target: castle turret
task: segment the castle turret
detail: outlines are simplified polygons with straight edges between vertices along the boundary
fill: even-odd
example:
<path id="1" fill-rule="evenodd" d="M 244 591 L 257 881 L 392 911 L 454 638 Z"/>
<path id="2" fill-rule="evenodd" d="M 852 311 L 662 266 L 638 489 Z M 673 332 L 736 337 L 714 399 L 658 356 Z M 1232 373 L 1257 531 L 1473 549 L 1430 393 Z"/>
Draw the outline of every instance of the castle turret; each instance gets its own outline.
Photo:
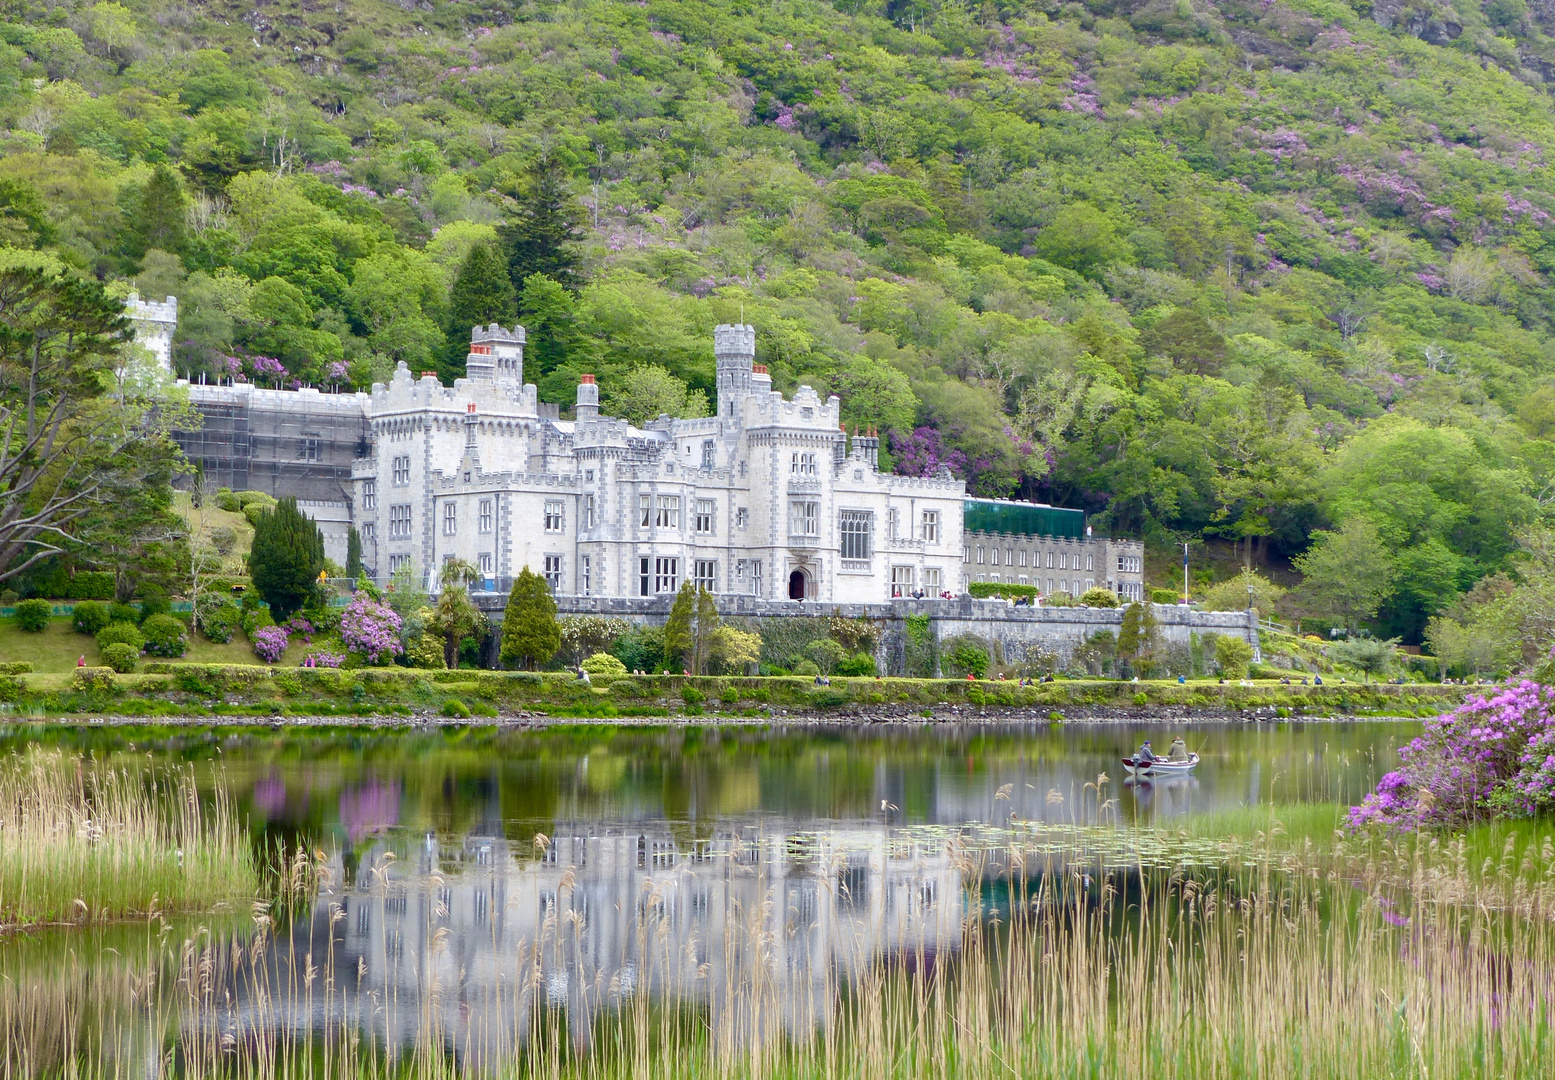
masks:
<path id="1" fill-rule="evenodd" d="M 599 415 L 599 389 L 593 374 L 582 374 L 577 389 L 574 416 L 579 421 L 596 419 Z"/>
<path id="2" fill-rule="evenodd" d="M 719 416 L 727 418 L 736 415 L 736 402 L 750 393 L 755 353 L 755 329 L 745 324 L 720 324 L 714 328 L 714 342 L 716 365 L 716 382 Z"/>
<path id="3" fill-rule="evenodd" d="M 511 384 L 517 386 L 523 386 L 523 352 L 527 334 L 523 326 L 517 325 L 509 330 L 495 323 L 485 327 L 477 325 L 472 328 L 470 350 L 467 357 L 466 374 L 469 379 Z"/>
<path id="4" fill-rule="evenodd" d="M 146 347 L 155 357 L 160 367 L 166 371 L 171 371 L 172 344 L 177 324 L 177 299 L 169 295 L 163 302 L 141 299 L 138 293 L 132 291 L 126 300 L 125 312 L 132 321 L 137 342 Z"/>

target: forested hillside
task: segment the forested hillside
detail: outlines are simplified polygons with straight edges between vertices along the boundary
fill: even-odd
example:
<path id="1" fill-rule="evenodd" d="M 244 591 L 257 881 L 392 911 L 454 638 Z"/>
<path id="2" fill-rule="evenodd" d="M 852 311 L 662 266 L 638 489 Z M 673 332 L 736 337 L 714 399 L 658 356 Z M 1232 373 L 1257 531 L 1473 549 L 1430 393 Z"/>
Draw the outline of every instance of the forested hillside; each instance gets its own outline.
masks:
<path id="1" fill-rule="evenodd" d="M 1486 575 L 1518 572 L 1518 537 L 1539 521 L 1555 476 L 1555 311 L 1546 282 L 1555 265 L 1555 123 L 1542 72 L 1555 76 L 1555 7 L 1520 0 L 1175 2 L 735 2 L 728 0 L 341 3 L 7 2 L 0 34 L 3 236 L 14 247 L 38 246 L 124 290 L 180 297 L 179 370 L 362 388 L 400 362 L 457 376 L 471 321 L 522 319 L 529 332 L 529 377 L 565 408 L 581 371 L 598 374 L 608 403 L 633 416 L 703 408 L 712 377 L 711 326 L 744 318 L 780 389 L 803 382 L 844 395 L 844 417 L 886 431 L 894 468 L 917 473 L 949 465 L 979 494 L 1040 499 L 1091 510 L 1100 528 L 1165 544 L 1207 538 L 1238 542 L 1255 565 L 1307 553 L 1309 571 L 1365 580 L 1377 596 L 1326 603 L 1410 640 Z"/>

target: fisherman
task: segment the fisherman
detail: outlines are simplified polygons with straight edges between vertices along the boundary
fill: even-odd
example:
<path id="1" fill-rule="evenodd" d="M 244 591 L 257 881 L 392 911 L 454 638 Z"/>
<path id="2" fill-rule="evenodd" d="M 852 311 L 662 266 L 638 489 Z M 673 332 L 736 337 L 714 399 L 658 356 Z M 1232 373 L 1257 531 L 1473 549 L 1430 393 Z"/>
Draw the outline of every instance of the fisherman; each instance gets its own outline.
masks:
<path id="1" fill-rule="evenodd" d="M 1151 742 L 1147 739 L 1143 743 L 1139 750 L 1135 753 L 1134 758 L 1136 765 L 1153 763 L 1157 759 L 1151 748 Z"/>
<path id="2" fill-rule="evenodd" d="M 1170 746 L 1168 754 L 1168 761 L 1175 762 L 1188 762 L 1189 756 L 1184 739 L 1180 735 L 1175 737 Z"/>

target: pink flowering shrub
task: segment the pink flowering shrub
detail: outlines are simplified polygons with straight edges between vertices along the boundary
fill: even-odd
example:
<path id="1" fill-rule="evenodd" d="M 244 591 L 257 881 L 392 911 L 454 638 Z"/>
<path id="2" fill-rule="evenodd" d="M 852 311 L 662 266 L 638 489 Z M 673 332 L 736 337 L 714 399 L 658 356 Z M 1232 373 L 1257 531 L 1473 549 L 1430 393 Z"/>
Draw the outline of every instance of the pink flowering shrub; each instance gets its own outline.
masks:
<path id="1" fill-rule="evenodd" d="M 322 668 L 341 668 L 347 659 L 345 654 L 321 649 L 316 651 L 310 651 L 301 662 L 300 666 Z"/>
<path id="2" fill-rule="evenodd" d="M 1427 722 L 1424 733 L 1400 750 L 1401 767 L 1383 776 L 1376 789 L 1348 813 L 1351 827 L 1378 825 L 1403 828 L 1422 826 L 1452 826 L 1498 815 L 1526 816 L 1555 804 L 1555 688 L 1526 681 L 1500 688 L 1488 697 L 1476 696 L 1449 713 Z"/>
<path id="3" fill-rule="evenodd" d="M 340 627 L 341 637 L 348 651 L 358 654 L 369 664 L 385 663 L 402 652 L 400 639 L 401 619 L 391 608 L 374 600 L 364 593 L 358 595 L 342 613 Z"/>
<path id="4" fill-rule="evenodd" d="M 251 638 L 252 647 L 258 657 L 268 663 L 276 663 L 285 652 L 289 641 L 289 632 L 282 626 L 269 626 L 255 630 Z"/>

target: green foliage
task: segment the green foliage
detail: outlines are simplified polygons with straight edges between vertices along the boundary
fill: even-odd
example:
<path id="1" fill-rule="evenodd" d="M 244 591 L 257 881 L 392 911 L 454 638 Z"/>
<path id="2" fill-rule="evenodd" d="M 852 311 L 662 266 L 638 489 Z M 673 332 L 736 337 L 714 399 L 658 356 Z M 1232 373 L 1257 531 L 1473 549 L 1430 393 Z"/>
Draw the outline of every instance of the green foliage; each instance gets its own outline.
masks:
<path id="1" fill-rule="evenodd" d="M 110 644 L 100 649 L 101 661 L 115 672 L 121 674 L 134 672 L 141 652 L 132 645 L 123 642 Z"/>
<path id="2" fill-rule="evenodd" d="M 145 640 L 144 649 L 151 655 L 165 657 L 183 656 L 187 649 L 188 630 L 183 621 L 169 614 L 155 614 L 146 619 L 140 629 Z"/>
<path id="3" fill-rule="evenodd" d="M 96 643 L 100 651 L 113 644 L 125 644 L 131 646 L 137 654 L 145 647 L 146 639 L 137 626 L 128 622 L 114 622 L 95 634 Z"/>
<path id="4" fill-rule="evenodd" d="M 72 621 L 73 628 L 80 633 L 94 635 L 109 624 L 111 620 L 109 605 L 94 601 L 85 601 L 74 605 Z"/>
<path id="5" fill-rule="evenodd" d="M 859 652 L 845 658 L 838 662 L 834 670 L 837 675 L 847 677 L 873 677 L 876 673 L 876 664 L 874 658 L 867 653 Z"/>
<path id="6" fill-rule="evenodd" d="M 75 600 L 112 600 L 115 595 L 114 573 L 106 571 L 77 571 L 71 578 L 66 591 L 66 597 Z"/>
<path id="7" fill-rule="evenodd" d="M 556 605 L 544 577 L 532 573 L 526 565 L 513 583 L 504 616 L 500 649 L 500 658 L 504 664 L 520 663 L 531 669 L 549 661 L 561 646 L 561 637 L 556 618 Z"/>
<path id="8" fill-rule="evenodd" d="M 1039 591 L 1036 586 L 1011 583 L 1002 583 L 974 581 L 966 584 L 967 593 L 976 598 L 986 598 L 999 597 L 1008 598 L 1021 597 L 1034 598 Z"/>
<path id="9" fill-rule="evenodd" d="M 47 627 L 52 611 L 52 606 L 49 601 L 41 599 L 32 599 L 19 602 L 15 607 L 14 618 L 19 628 L 28 632 L 43 632 Z"/>
<path id="10" fill-rule="evenodd" d="M 260 515 L 257 521 L 249 564 L 254 587 L 269 605 L 273 618 L 283 622 L 312 599 L 317 587 L 317 579 L 324 567 L 323 538 L 316 524 L 299 510 L 295 498 L 288 497 L 279 501 L 275 508 Z"/>
<path id="11" fill-rule="evenodd" d="M 1367 681 L 1388 672 L 1395 665 L 1397 657 L 1397 641 L 1374 638 L 1351 638 L 1333 644 L 1329 649 L 1330 656 L 1335 662 L 1362 671 Z"/>
<path id="12" fill-rule="evenodd" d="M 1080 604 L 1095 608 L 1117 608 L 1120 603 L 1118 596 L 1110 590 L 1103 587 L 1094 587 L 1087 590 L 1077 598 Z"/>
<path id="13" fill-rule="evenodd" d="M 1124 612 L 1116 641 L 1117 657 L 1133 666 L 1142 675 L 1148 674 L 1153 666 L 1159 645 L 1158 627 L 1150 603 L 1136 602 L 1128 605 Z"/>
<path id="14" fill-rule="evenodd" d="M 1395 569 L 1393 557 L 1377 528 L 1366 518 L 1359 516 L 1346 520 L 1338 530 L 1317 532 L 1310 549 L 1294 561 L 1304 577 L 1302 590 L 1304 605 L 1314 613 L 1334 617 L 1353 632 L 1374 615 L 1392 592 Z"/>
<path id="15" fill-rule="evenodd" d="M 1256 572 L 1245 570 L 1237 576 L 1218 583 L 1200 592 L 1197 600 L 1208 611 L 1244 611 L 1251 607 L 1264 617 L 1271 617 L 1276 605 L 1287 591 Z"/>
<path id="16" fill-rule="evenodd" d="M 360 535 L 356 527 L 353 525 L 348 527 L 347 540 L 347 553 L 345 571 L 348 578 L 355 580 L 364 574 L 364 565 L 362 559 L 362 544 Z M 212 540 L 216 541 L 213 530 Z M 221 554 L 229 554 L 230 550 Z M 218 551 L 220 546 L 218 541 Z"/>
<path id="17" fill-rule="evenodd" d="M 471 717 L 471 708 L 458 698 L 452 697 L 444 701 L 440 711 L 443 716 L 452 718 L 467 719 Z"/>
<path id="18" fill-rule="evenodd" d="M 1170 589 L 1152 589 L 1150 592 L 1151 603 L 1171 605 L 1176 604 L 1181 599 L 1181 595 L 1177 591 Z"/>
<path id="19" fill-rule="evenodd" d="M 946 676 L 952 678 L 963 678 L 969 674 L 981 679 L 986 676 L 991 659 L 987 642 L 975 635 L 964 634 L 943 640 L 941 644 L 942 663 Z"/>
<path id="20" fill-rule="evenodd" d="M 516 320 L 516 290 L 503 261 L 491 243 L 475 243 L 461 265 L 450 291 L 446 331 L 447 343 L 446 361 L 440 369 L 440 374 L 448 381 L 463 376 L 473 327 L 495 323 L 510 327 Z"/>
<path id="21" fill-rule="evenodd" d="M 1216 662 L 1222 674 L 1228 678 L 1241 679 L 1246 678 L 1253 655 L 1252 646 L 1245 639 L 1228 635 L 1218 635 L 1214 642 L 1214 651 Z"/>
<path id="22" fill-rule="evenodd" d="M 628 670 L 625 664 L 613 655 L 603 652 L 597 652 L 587 657 L 580 663 L 580 667 L 592 677 L 604 676 L 608 678 L 621 677 L 626 675 Z"/>

